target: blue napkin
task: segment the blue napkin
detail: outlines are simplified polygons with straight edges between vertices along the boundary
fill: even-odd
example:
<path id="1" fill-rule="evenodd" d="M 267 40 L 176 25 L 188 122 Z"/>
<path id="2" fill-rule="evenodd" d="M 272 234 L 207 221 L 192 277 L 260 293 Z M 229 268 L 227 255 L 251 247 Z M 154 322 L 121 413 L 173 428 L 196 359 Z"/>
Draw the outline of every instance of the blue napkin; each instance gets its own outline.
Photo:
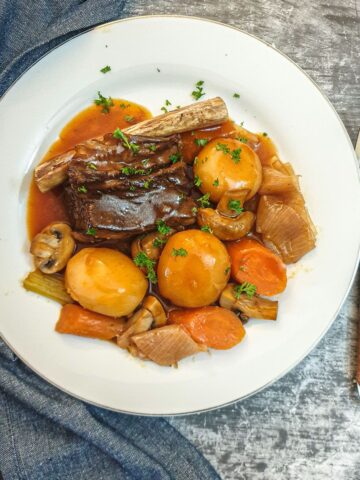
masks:
<path id="1" fill-rule="evenodd" d="M 178 432 L 165 419 L 129 416 L 112 412 L 95 407 L 75 399 L 60 391 L 37 376 L 18 359 L 0 339 L 0 470 L 5 480 L 81 480 L 119 480 L 123 479 L 152 480 L 172 479 L 176 480 L 209 479 L 219 479 L 218 475 L 204 457 Z M 125 1 L 85 0 L 0 0 L 0 96 L 32 64 L 53 47 L 90 26 L 121 17 Z"/>

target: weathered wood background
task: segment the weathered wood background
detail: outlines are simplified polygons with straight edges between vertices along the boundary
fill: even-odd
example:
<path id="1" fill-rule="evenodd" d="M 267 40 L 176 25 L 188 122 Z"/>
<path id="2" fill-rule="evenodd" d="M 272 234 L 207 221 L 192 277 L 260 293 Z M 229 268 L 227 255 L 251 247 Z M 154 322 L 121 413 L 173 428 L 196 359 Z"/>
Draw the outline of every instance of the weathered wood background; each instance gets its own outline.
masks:
<path id="1" fill-rule="evenodd" d="M 294 370 L 270 388 L 236 405 L 208 413 L 173 419 L 172 423 L 204 453 L 224 479 L 248 480 L 360 480 L 360 402 L 353 383 L 356 354 L 356 329 L 359 318 L 359 278 L 345 306 L 331 329 L 315 350 Z M 356 0 L 237 0 L 182 0 L 178 2 L 170 0 L 139 0 L 127 3 L 125 14 L 129 16 L 152 14 L 180 14 L 204 17 L 224 22 L 240 28 L 276 46 L 306 70 L 328 96 L 340 115 L 354 143 L 360 126 L 360 2 Z"/>

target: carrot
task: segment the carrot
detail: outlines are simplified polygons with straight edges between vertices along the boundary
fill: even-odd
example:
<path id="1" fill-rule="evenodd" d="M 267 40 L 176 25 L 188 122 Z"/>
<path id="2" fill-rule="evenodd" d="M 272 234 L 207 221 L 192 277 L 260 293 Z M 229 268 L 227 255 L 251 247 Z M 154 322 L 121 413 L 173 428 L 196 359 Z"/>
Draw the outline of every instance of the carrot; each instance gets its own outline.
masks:
<path id="1" fill-rule="evenodd" d="M 197 343 L 206 345 L 211 348 L 223 350 L 232 348 L 242 340 L 245 334 L 244 328 L 240 320 L 232 311 L 216 306 L 209 306 L 200 308 L 181 310 L 174 310 L 169 313 L 169 323 L 181 325 L 186 328 L 190 335 Z"/>
<path id="2" fill-rule="evenodd" d="M 110 317 L 87 310 L 77 305 L 67 304 L 62 307 L 59 319 L 55 328 L 56 332 L 95 338 L 106 340 L 110 340 L 123 332 L 125 327 L 125 321 L 121 318 L 116 318 Z"/>
<path id="3" fill-rule="evenodd" d="M 256 286 L 256 293 L 268 296 L 275 295 L 282 292 L 286 287 L 287 281 L 286 268 L 280 257 L 254 239 L 248 238 L 244 238 L 239 241 L 228 243 L 227 248 L 231 261 L 231 277 L 239 283 L 249 282 Z"/>

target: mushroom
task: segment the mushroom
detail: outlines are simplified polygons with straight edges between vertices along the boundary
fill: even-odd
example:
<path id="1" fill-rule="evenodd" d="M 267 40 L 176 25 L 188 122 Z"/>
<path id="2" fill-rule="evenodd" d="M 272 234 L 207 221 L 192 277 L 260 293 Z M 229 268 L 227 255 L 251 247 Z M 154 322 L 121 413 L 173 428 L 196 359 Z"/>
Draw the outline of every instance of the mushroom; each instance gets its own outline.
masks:
<path id="1" fill-rule="evenodd" d="M 166 324 L 167 318 L 166 312 L 165 311 L 162 305 L 158 299 L 154 296 L 150 295 L 145 298 L 145 299 L 143 303 L 143 308 L 147 309 L 152 315 L 153 317 L 154 325 L 157 327 L 161 326 Z"/>
<path id="2" fill-rule="evenodd" d="M 165 311 L 159 300 L 155 296 L 150 295 L 145 298 L 142 308 L 141 308 L 131 316 L 126 325 L 126 329 L 124 333 L 117 337 L 117 345 L 128 350 L 132 353 L 130 337 L 136 334 L 148 331 L 153 326 L 159 327 L 166 324 L 167 318 Z"/>
<path id="3" fill-rule="evenodd" d="M 72 230 L 68 224 L 60 222 L 53 222 L 46 227 L 38 234 L 34 237 L 31 243 L 30 251 L 34 256 L 34 262 L 36 267 L 40 269 L 43 273 L 52 274 L 60 271 L 65 267 L 75 248 L 75 242 L 71 234 Z"/>
<path id="4" fill-rule="evenodd" d="M 220 302 L 221 307 L 231 310 L 238 310 L 247 316 L 247 317 L 260 319 L 277 320 L 278 302 L 256 296 L 249 297 L 246 293 L 236 294 L 234 288 L 236 284 L 229 283 L 223 291 L 220 297 L 219 304 Z"/>
<path id="5" fill-rule="evenodd" d="M 219 201 L 217 205 L 217 211 L 222 215 L 233 218 L 237 216 L 236 210 L 229 208 L 229 202 L 234 201 L 239 201 L 239 207 L 243 207 L 245 201 L 250 192 L 250 189 L 238 189 L 236 190 L 229 190 L 224 193 Z"/>
<path id="6" fill-rule="evenodd" d="M 198 224 L 203 227 L 208 226 L 213 234 L 221 240 L 228 241 L 237 240 L 245 236 L 252 229 L 255 219 L 255 215 L 251 212 L 247 211 L 242 213 L 234 218 L 225 217 L 216 210 L 210 208 L 198 209 L 197 220 Z"/>
<path id="7" fill-rule="evenodd" d="M 168 237 L 176 231 L 171 228 L 168 234 L 164 235 L 157 232 L 153 232 L 149 233 L 144 236 L 140 236 L 134 239 L 131 245 L 131 254 L 134 259 L 139 252 L 144 252 L 150 260 L 154 260 L 156 261 L 159 259 L 162 249 L 166 242 Z"/>

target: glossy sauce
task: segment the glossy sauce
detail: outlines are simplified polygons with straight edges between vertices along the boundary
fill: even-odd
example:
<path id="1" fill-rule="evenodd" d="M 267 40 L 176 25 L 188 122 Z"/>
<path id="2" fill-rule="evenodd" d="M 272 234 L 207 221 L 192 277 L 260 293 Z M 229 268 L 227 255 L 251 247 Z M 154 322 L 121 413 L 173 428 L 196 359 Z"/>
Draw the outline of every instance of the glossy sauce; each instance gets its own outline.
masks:
<path id="1" fill-rule="evenodd" d="M 115 105 L 109 109 L 109 113 L 102 113 L 102 107 L 94 104 L 77 114 L 63 129 L 60 133 L 59 137 L 51 146 L 41 161 L 45 161 L 54 156 L 69 150 L 77 144 L 85 140 L 111 132 L 118 128 L 122 129 L 134 124 L 152 117 L 151 113 L 144 107 L 126 100 L 118 99 L 112 99 Z M 61 186 L 58 187 L 45 193 L 41 193 L 38 189 L 33 178 L 29 191 L 27 218 L 28 233 L 30 240 L 47 225 L 54 221 L 64 221 L 68 220 L 63 201 L 63 190 Z"/>

